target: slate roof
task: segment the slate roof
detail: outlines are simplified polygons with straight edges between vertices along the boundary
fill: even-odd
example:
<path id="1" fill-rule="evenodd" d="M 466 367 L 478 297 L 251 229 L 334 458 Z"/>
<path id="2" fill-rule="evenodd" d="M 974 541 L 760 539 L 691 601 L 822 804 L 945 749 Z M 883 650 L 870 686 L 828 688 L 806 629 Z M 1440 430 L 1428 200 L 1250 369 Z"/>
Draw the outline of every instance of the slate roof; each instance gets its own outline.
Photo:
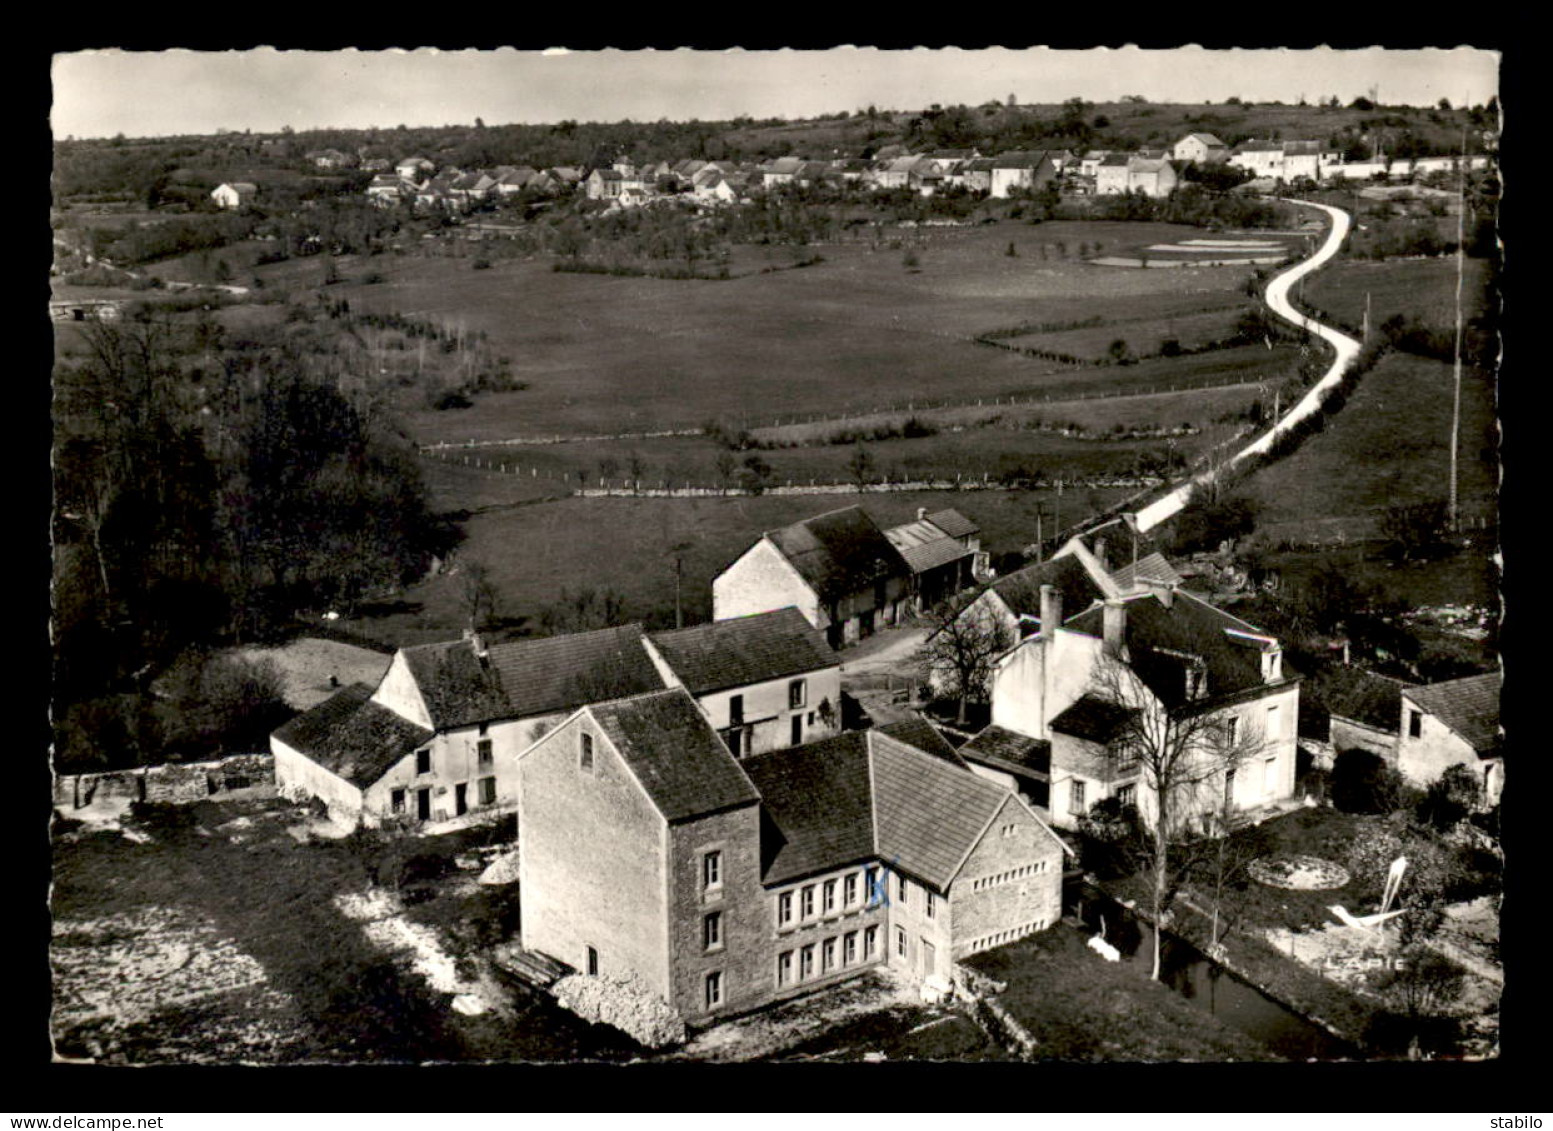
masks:
<path id="1" fill-rule="evenodd" d="M 779 610 L 652 634 L 648 638 L 693 695 L 780 679 L 840 665 L 840 659 L 821 633 L 793 606 Z"/>
<path id="2" fill-rule="evenodd" d="M 1048 778 L 1051 765 L 1051 747 L 1048 741 L 1030 737 L 999 726 L 993 725 L 986 728 L 961 747 L 960 755 L 967 760 L 1028 777 Z"/>
<path id="3" fill-rule="evenodd" d="M 1125 642 L 1131 654 L 1130 668 L 1169 710 L 1186 705 L 1186 661 L 1179 653 L 1200 657 L 1207 675 L 1205 703 L 1263 685 L 1261 658 L 1263 633 L 1254 626 L 1183 591 L 1175 591 L 1168 606 L 1157 592 L 1125 598 L 1126 619 Z M 1103 609 L 1095 608 L 1065 622 L 1065 628 L 1103 639 Z M 1285 679 L 1295 678 L 1285 660 L 1283 667 Z"/>
<path id="4" fill-rule="evenodd" d="M 762 848 L 764 882 L 769 885 L 868 859 L 879 859 L 943 892 L 950 885 L 962 862 L 1012 792 L 996 784 L 877 731 L 848 732 L 823 741 L 754 756 L 742 763 L 764 799 L 768 828 Z"/>
<path id="5" fill-rule="evenodd" d="M 673 822 L 759 801 L 760 794 L 686 691 L 681 688 L 591 705 L 589 712 L 667 821 Z"/>
<path id="6" fill-rule="evenodd" d="M 1207 133 L 1195 132 L 1187 135 L 1181 140 L 1195 139 L 1210 147 L 1217 147 L 1221 148 L 1225 147 L 1225 143 L 1214 135 Z"/>
<path id="7" fill-rule="evenodd" d="M 644 649 L 640 625 L 629 625 L 555 637 L 520 640 L 490 646 L 483 662 L 469 641 L 445 642 L 402 649 L 405 659 L 426 703 L 433 724 L 439 730 L 502 718 L 521 718 L 576 709 L 583 705 L 661 689 L 666 685 Z"/>
<path id="8" fill-rule="evenodd" d="M 1329 715 L 1349 719 L 1393 733 L 1397 733 L 1401 717 L 1401 694 L 1406 685 L 1401 681 L 1354 667 L 1337 668 L 1321 680 L 1319 696 Z"/>
<path id="9" fill-rule="evenodd" d="M 961 538 L 974 536 L 980 533 L 980 526 L 956 510 L 952 509 L 945 509 L 926 514 L 926 520 L 936 526 L 947 535 L 954 538 Z"/>
<path id="10" fill-rule="evenodd" d="M 1055 586 L 1061 598 L 1064 619 L 1071 618 L 1107 596 L 1076 555 L 1067 555 L 1023 568 L 995 581 L 991 587 L 1008 606 L 1015 616 L 1025 616 L 1040 619 L 1040 588 L 1044 583 Z"/>
<path id="11" fill-rule="evenodd" d="M 917 749 L 940 758 L 957 767 L 966 768 L 965 761 L 937 728 L 919 716 L 913 716 L 876 727 L 877 731 Z"/>
<path id="12" fill-rule="evenodd" d="M 1052 731 L 1078 738 L 1101 745 L 1107 745 L 1114 739 L 1128 720 L 1138 714 L 1138 709 L 1124 706 L 1090 695 L 1084 695 L 1052 719 L 1049 725 Z"/>
<path id="13" fill-rule="evenodd" d="M 1499 716 L 1502 673 L 1494 672 L 1487 674 L 1405 689 L 1401 695 L 1438 719 L 1463 739 L 1482 756 L 1499 753 L 1501 738 L 1499 732 Z"/>
<path id="14" fill-rule="evenodd" d="M 994 169 L 1010 169 L 1037 168 L 1049 160 L 1047 152 L 1021 151 L 1012 151 L 994 157 Z"/>
<path id="15" fill-rule="evenodd" d="M 935 524 L 924 519 L 885 530 L 885 535 L 896 548 L 914 573 L 921 573 L 950 563 L 973 554 L 964 544 L 949 536 Z"/>
<path id="16" fill-rule="evenodd" d="M 274 732 L 274 737 L 362 790 L 380 780 L 397 762 L 431 739 L 434 733 L 415 724 L 387 708 L 369 700 L 374 688 L 360 683 L 348 685 L 327 700 L 297 716 Z"/>
<path id="17" fill-rule="evenodd" d="M 1130 562 L 1111 572 L 1110 576 L 1120 590 L 1124 592 L 1132 588 L 1139 579 L 1148 579 L 1178 585 L 1182 583 L 1183 578 L 1161 553 L 1155 552 L 1140 558 L 1136 565 Z"/>
<path id="18" fill-rule="evenodd" d="M 910 577 L 911 570 L 899 552 L 867 514 L 856 505 L 817 516 L 765 533 L 823 601 L 837 600 L 866 588 L 878 580 L 891 577 Z"/>

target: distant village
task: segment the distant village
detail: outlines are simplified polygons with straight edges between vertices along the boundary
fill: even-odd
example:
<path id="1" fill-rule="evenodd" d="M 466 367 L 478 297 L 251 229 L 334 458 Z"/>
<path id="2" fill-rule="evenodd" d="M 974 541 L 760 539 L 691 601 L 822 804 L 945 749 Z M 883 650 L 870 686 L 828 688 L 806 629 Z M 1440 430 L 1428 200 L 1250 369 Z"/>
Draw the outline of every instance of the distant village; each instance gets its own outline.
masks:
<path id="1" fill-rule="evenodd" d="M 925 196 L 956 189 L 998 199 L 1053 187 L 1073 195 L 1141 195 L 1163 199 L 1184 182 L 1187 166 L 1220 166 L 1242 172 L 1244 191 L 1264 191 L 1282 185 L 1411 176 L 1487 165 L 1487 156 L 1431 156 L 1346 162 L 1323 142 L 1312 140 L 1248 140 L 1231 148 L 1211 133 L 1188 133 L 1167 150 L 1034 150 L 985 155 L 973 149 L 910 153 L 901 145 L 885 146 L 872 156 L 813 159 L 792 155 L 761 162 L 682 160 L 671 162 L 621 156 L 609 166 L 590 169 L 568 166 L 545 168 L 501 165 L 483 171 L 440 167 L 426 157 L 411 154 L 397 161 L 334 149 L 308 152 L 305 159 L 321 170 L 358 169 L 376 174 L 364 192 L 373 205 L 455 213 L 520 193 L 578 193 L 620 209 L 664 201 L 690 201 L 698 205 L 732 204 L 780 186 L 850 185 L 879 190 L 905 189 Z M 211 197 L 222 208 L 240 208 L 252 202 L 258 190 L 252 183 L 219 185 Z"/>

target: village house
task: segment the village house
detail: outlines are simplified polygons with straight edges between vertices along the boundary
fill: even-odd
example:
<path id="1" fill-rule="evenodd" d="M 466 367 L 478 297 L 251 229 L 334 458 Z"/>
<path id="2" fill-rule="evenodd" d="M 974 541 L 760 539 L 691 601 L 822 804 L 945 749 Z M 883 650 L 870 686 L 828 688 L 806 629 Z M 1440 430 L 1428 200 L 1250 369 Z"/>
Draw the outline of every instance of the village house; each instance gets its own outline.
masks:
<path id="1" fill-rule="evenodd" d="M 976 158 L 959 165 L 954 171 L 947 173 L 945 179 L 947 185 L 962 187 L 969 191 L 980 193 L 991 193 L 992 172 L 995 162 L 993 158 Z"/>
<path id="2" fill-rule="evenodd" d="M 486 646 L 479 636 L 398 650 L 376 689 L 348 688 L 277 730 L 271 737 L 277 787 L 284 795 L 321 798 L 339 823 L 374 825 L 397 816 L 431 823 L 457 818 L 474 809 L 511 806 L 516 800 L 515 756 L 582 704 L 663 688 L 666 682 L 645 647 L 640 627 L 633 625 L 557 637 L 529 639 Z"/>
<path id="3" fill-rule="evenodd" d="M 1046 153 L 1026 152 L 1015 151 L 994 157 L 991 171 L 989 191 L 990 195 L 997 198 L 1004 198 L 1016 191 L 1033 191 L 1056 181 L 1058 174 L 1057 167 Z"/>
<path id="4" fill-rule="evenodd" d="M 1044 820 L 1050 821 L 1051 742 L 990 724 L 955 751 L 973 772 L 1016 792 L 1029 803 Z"/>
<path id="5" fill-rule="evenodd" d="M 713 580 L 713 619 L 723 620 L 795 606 L 835 649 L 856 642 L 881 627 L 895 624 L 910 595 L 913 573 L 900 553 L 862 508 L 853 505 L 767 532 Z"/>
<path id="6" fill-rule="evenodd" d="M 1084 176 L 1091 177 L 1096 177 L 1100 167 L 1107 157 L 1111 156 L 1111 151 L 1098 149 L 1087 151 L 1079 160 L 1079 173 Z"/>
<path id="7" fill-rule="evenodd" d="M 1392 765 L 1396 764 L 1401 708 L 1401 692 L 1406 685 L 1402 681 L 1346 665 L 1322 686 L 1322 698 L 1329 714 L 1329 741 L 1334 754 L 1359 749 L 1379 755 Z"/>
<path id="8" fill-rule="evenodd" d="M 905 560 L 912 573 L 912 593 L 916 610 L 920 611 L 938 604 L 976 583 L 979 558 L 985 569 L 985 556 L 980 554 L 980 528 L 952 508 L 932 513 L 920 507 L 916 521 L 887 529 L 885 535 Z"/>
<path id="9" fill-rule="evenodd" d="M 358 164 L 358 160 L 354 155 L 343 152 L 337 149 L 326 149 L 307 153 L 305 158 L 312 162 L 315 167 L 325 169 L 347 168 L 354 167 Z"/>
<path id="10" fill-rule="evenodd" d="M 1173 800 L 1177 818 L 1204 819 L 1227 803 L 1242 811 L 1264 811 L 1286 802 L 1294 794 L 1299 676 L 1285 669 L 1278 640 L 1174 587 L 1157 587 L 1131 597 L 1114 598 L 1064 621 L 1057 588 L 1042 587 L 1042 629 L 999 659 L 992 678 L 992 724 L 1050 744 L 1050 809 L 1055 825 L 1072 827 L 1094 802 L 1110 796 L 1134 805 L 1151 822 L 1158 808 L 1133 738 L 1143 728 L 1158 734 L 1167 723 L 1190 734 L 1190 787 Z"/>
<path id="11" fill-rule="evenodd" d="M 695 199 L 699 202 L 725 204 L 738 200 L 738 193 L 726 176 L 719 170 L 713 169 L 706 176 L 696 175 L 692 192 Z"/>
<path id="12" fill-rule="evenodd" d="M 246 182 L 222 183 L 210 194 L 213 201 L 219 208 L 236 210 L 251 205 L 257 196 L 258 190 L 256 185 Z"/>
<path id="13" fill-rule="evenodd" d="M 1178 162 L 1198 164 L 1218 163 L 1226 160 L 1229 155 L 1229 148 L 1221 139 L 1210 133 L 1193 132 L 1186 135 L 1175 143 L 1171 150 L 1171 157 Z"/>
<path id="14" fill-rule="evenodd" d="M 886 159 L 877 160 L 869 180 L 876 188 L 883 189 L 905 188 L 909 186 L 911 174 L 917 167 L 920 157 L 902 154 Z"/>
<path id="15" fill-rule="evenodd" d="M 436 167 L 434 163 L 428 159 L 418 156 L 410 156 L 402 159 L 395 164 L 395 171 L 397 175 L 406 180 L 418 182 L 424 177 L 428 177 L 434 172 Z"/>
<path id="16" fill-rule="evenodd" d="M 1095 195 L 1122 195 L 1128 191 L 1129 155 L 1120 153 L 1108 153 L 1095 166 Z"/>
<path id="17" fill-rule="evenodd" d="M 1178 176 L 1171 162 L 1164 158 L 1147 158 L 1135 157 L 1127 163 L 1127 191 L 1140 193 L 1153 198 L 1167 197 L 1175 188 L 1178 182 Z"/>
<path id="18" fill-rule="evenodd" d="M 628 185 L 640 188 L 640 184 L 633 180 L 628 181 L 625 175 L 615 168 L 596 168 L 589 174 L 584 183 L 587 198 L 595 200 L 613 200 L 621 196 Z"/>
<path id="19" fill-rule="evenodd" d="M 647 650 L 667 686 L 682 686 L 691 694 L 736 759 L 833 735 L 841 729 L 841 660 L 822 635 L 796 608 L 790 608 L 651 634 L 646 639 Z"/>
<path id="20" fill-rule="evenodd" d="M 1422 788 L 1436 781 L 1449 766 L 1460 765 L 1470 768 L 1481 786 L 1484 806 L 1491 807 L 1499 802 L 1503 785 L 1503 745 L 1499 722 L 1502 673 L 1495 672 L 1401 690 L 1401 716 L 1396 751 L 1396 766 L 1405 779 Z"/>
<path id="21" fill-rule="evenodd" d="M 806 163 L 804 159 L 794 156 L 786 156 L 774 160 L 760 166 L 758 170 L 763 188 L 769 189 L 779 185 L 792 183 L 799 175 Z"/>
<path id="22" fill-rule="evenodd" d="M 519 757 L 523 946 L 595 977 L 636 979 L 691 1024 L 706 1024 L 887 965 L 947 990 L 954 959 L 1048 927 L 1059 918 L 1064 845 L 1014 793 L 885 734 L 855 732 L 738 761 L 725 747 L 685 690 L 676 689 L 583 708 Z"/>
<path id="23" fill-rule="evenodd" d="M 400 204 L 415 190 L 396 175 L 380 174 L 373 177 L 365 192 L 368 201 L 374 205 L 386 207 Z"/>
<path id="24" fill-rule="evenodd" d="M 1284 141 L 1283 148 L 1284 158 L 1283 177 L 1290 181 L 1302 178 L 1318 182 L 1324 179 L 1328 167 L 1338 160 L 1339 155 L 1328 150 L 1323 142 L 1311 140 Z"/>

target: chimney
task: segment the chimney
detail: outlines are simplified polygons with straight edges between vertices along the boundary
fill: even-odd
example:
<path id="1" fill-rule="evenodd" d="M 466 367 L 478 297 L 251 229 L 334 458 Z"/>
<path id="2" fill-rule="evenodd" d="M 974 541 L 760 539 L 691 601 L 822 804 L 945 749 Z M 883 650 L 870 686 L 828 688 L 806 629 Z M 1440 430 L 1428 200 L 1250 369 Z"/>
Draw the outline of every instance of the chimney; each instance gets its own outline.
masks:
<path id="1" fill-rule="evenodd" d="M 1061 625 L 1062 604 L 1061 595 L 1053 585 L 1043 583 L 1040 587 L 1040 622 L 1042 635 L 1051 640 L 1054 630 Z"/>
<path id="2" fill-rule="evenodd" d="M 1096 537 L 1093 554 L 1103 569 L 1106 573 L 1110 573 L 1110 565 L 1107 558 L 1106 545 L 1106 540 L 1104 536 Z"/>
<path id="3" fill-rule="evenodd" d="M 1104 651 L 1107 655 L 1119 658 L 1122 654 L 1124 643 L 1126 624 L 1126 609 L 1125 602 L 1118 598 L 1106 598 L 1103 607 L 1103 643 Z"/>
<path id="4" fill-rule="evenodd" d="M 463 632 L 463 639 L 470 644 L 472 650 L 476 657 L 483 659 L 487 656 L 488 652 L 481 636 L 473 628 L 465 628 Z"/>
<path id="5" fill-rule="evenodd" d="M 923 507 L 919 507 L 917 510 L 917 521 L 925 521 L 928 514 L 927 508 Z"/>

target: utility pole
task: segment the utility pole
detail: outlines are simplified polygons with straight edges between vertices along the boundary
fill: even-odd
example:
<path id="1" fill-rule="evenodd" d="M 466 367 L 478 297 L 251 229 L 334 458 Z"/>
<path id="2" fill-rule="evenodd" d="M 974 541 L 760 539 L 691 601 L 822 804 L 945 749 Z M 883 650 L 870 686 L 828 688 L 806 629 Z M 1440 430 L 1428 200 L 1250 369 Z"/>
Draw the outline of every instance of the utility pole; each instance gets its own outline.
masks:
<path id="1" fill-rule="evenodd" d="M 1462 135 L 1462 159 L 1459 171 L 1457 273 L 1455 296 L 1456 317 L 1455 338 L 1453 409 L 1451 433 L 1449 504 L 1449 525 L 1453 534 L 1459 530 L 1458 499 L 1458 468 L 1462 378 L 1462 349 L 1463 329 L 1462 296 L 1464 268 L 1465 195 L 1466 147 L 1466 131 L 1464 127 Z"/>

